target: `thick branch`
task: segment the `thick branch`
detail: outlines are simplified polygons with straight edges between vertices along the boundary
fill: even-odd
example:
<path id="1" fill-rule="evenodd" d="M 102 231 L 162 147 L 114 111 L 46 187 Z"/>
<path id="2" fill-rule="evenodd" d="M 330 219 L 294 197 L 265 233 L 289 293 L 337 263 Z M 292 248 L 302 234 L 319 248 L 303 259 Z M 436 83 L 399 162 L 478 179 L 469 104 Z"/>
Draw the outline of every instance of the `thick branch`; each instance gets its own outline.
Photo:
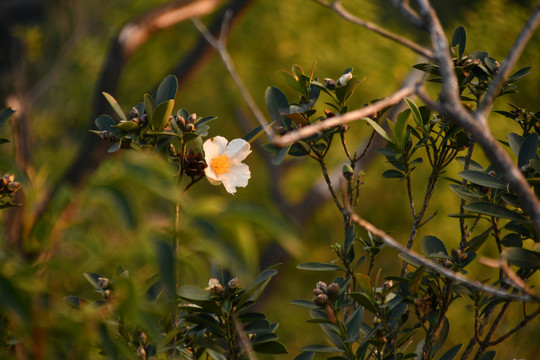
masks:
<path id="1" fill-rule="evenodd" d="M 367 221 L 361 218 L 356 214 L 352 214 L 351 219 L 352 221 L 378 237 L 387 245 L 399 251 L 416 262 L 423 265 L 428 268 L 471 289 L 483 292 L 501 298 L 512 299 L 524 302 L 540 302 L 540 298 L 536 296 L 522 295 L 502 291 L 490 285 L 482 284 L 479 282 L 470 280 L 465 277 L 442 266 L 423 256 L 412 250 L 406 248 L 390 236 Z"/>
<path id="2" fill-rule="evenodd" d="M 507 56 L 501 64 L 501 66 L 495 78 L 490 85 L 487 93 L 482 100 L 475 113 L 477 119 L 486 122 L 488 114 L 505 81 L 509 77 L 512 70 L 516 64 L 531 37 L 540 23 L 540 2 L 539 2 L 533 13 L 526 23 Z"/>
<path id="3" fill-rule="evenodd" d="M 334 0 L 331 4 L 323 0 L 316 0 L 316 2 L 333 10 L 340 16 L 348 21 L 372 31 L 384 37 L 407 47 L 419 54 L 429 59 L 433 59 L 433 53 L 429 50 L 414 42 L 406 38 L 390 32 L 386 29 L 382 28 L 377 25 L 354 16 L 345 9 L 338 0 Z"/>

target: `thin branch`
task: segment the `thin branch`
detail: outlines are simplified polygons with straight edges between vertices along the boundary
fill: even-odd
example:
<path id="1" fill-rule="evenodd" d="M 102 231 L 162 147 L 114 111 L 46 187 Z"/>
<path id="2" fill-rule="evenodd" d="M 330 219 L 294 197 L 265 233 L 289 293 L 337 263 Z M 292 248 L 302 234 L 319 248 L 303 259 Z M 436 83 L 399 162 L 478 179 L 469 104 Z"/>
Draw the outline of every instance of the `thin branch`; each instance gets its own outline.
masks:
<path id="1" fill-rule="evenodd" d="M 197 18 L 192 18 L 193 23 L 210 44 L 214 47 L 219 54 L 230 75 L 241 93 L 246 103 L 259 123 L 265 131 L 270 139 L 272 139 L 274 135 L 273 129 L 270 125 L 245 86 L 235 67 L 231 57 L 226 48 L 226 29 L 228 28 L 228 24 L 230 20 L 230 15 L 227 15 L 223 21 L 222 32 L 219 39 L 217 39 L 211 34 L 203 23 Z"/>
<path id="2" fill-rule="evenodd" d="M 276 136 L 273 140 L 273 143 L 278 146 L 283 147 L 298 141 L 314 134 L 320 131 L 334 127 L 343 124 L 355 121 L 367 116 L 371 115 L 381 110 L 390 105 L 394 105 L 406 97 L 414 93 L 416 85 L 407 85 L 388 97 L 362 108 L 346 113 L 343 115 L 336 116 L 320 121 L 308 126 L 303 127 L 279 137 Z"/>
<path id="3" fill-rule="evenodd" d="M 407 0 L 391 0 L 394 6 L 398 8 L 401 12 L 404 17 L 412 24 L 417 27 L 421 27 L 425 26 L 423 21 L 420 17 L 409 5 L 409 1 Z"/>
<path id="4" fill-rule="evenodd" d="M 531 16 L 523 28 L 509 52 L 507 56 L 501 64 L 501 66 L 495 78 L 490 85 L 488 91 L 475 111 L 475 118 L 486 123 L 488 114 L 501 88 L 519 59 L 527 44 L 540 23 L 540 1 Z"/>
<path id="5" fill-rule="evenodd" d="M 433 59 L 433 53 L 428 49 L 406 38 L 390 32 L 386 29 L 382 28 L 377 25 L 359 18 L 353 15 L 344 8 L 338 0 L 333 0 L 331 4 L 323 0 L 314 0 L 318 3 L 335 11 L 340 16 L 350 22 L 372 31 L 386 38 L 396 42 L 410 49 L 428 59 Z"/>
<path id="6" fill-rule="evenodd" d="M 502 291 L 492 286 L 481 283 L 477 281 L 473 281 L 436 263 L 412 250 L 406 248 L 390 236 L 367 221 L 361 218 L 356 214 L 351 214 L 351 220 L 366 230 L 377 236 L 387 245 L 403 253 L 408 257 L 430 269 L 471 289 L 483 292 L 501 298 L 517 300 L 523 302 L 540 302 L 540 297 L 536 296 L 522 295 Z"/>
<path id="7" fill-rule="evenodd" d="M 512 335 L 521 329 L 529 322 L 537 316 L 540 315 L 540 306 L 536 311 L 527 316 L 523 318 L 521 322 L 517 324 L 514 328 L 505 334 L 495 340 L 482 344 L 485 346 L 494 346 L 504 341 Z"/>

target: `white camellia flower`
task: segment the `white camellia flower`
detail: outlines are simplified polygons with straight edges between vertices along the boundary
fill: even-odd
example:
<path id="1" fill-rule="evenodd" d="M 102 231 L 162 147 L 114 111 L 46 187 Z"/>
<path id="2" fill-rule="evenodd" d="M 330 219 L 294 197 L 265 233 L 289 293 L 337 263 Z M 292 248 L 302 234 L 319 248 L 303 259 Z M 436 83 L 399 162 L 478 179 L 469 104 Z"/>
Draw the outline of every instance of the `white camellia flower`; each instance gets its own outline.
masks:
<path id="1" fill-rule="evenodd" d="M 248 165 L 241 163 L 251 152 L 249 143 L 242 139 L 235 139 L 229 142 L 223 137 L 217 136 L 208 140 L 203 144 L 203 148 L 205 156 L 205 160 L 208 166 L 205 170 L 205 174 L 210 183 L 216 185 L 223 184 L 227 192 L 234 194 L 236 191 L 236 187 L 246 187 L 251 175 Z"/>

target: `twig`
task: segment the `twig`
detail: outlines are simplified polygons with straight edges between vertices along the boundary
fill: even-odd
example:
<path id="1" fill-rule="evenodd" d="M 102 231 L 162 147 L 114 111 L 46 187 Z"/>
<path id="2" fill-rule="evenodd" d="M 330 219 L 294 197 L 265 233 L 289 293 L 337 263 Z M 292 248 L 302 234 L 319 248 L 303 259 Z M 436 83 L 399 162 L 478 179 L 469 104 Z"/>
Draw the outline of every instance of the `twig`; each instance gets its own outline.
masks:
<path id="1" fill-rule="evenodd" d="M 442 266 L 423 256 L 412 250 L 406 248 L 384 232 L 365 220 L 361 218 L 356 214 L 351 214 L 351 220 L 366 230 L 379 237 L 387 245 L 403 253 L 408 257 L 413 259 L 417 262 L 432 270 L 469 288 L 489 294 L 501 298 L 517 300 L 523 302 L 540 302 L 540 298 L 536 296 L 513 294 L 502 291 L 490 285 L 482 284 L 479 282 L 470 280 L 465 277 Z"/>
<path id="2" fill-rule="evenodd" d="M 401 12 L 404 17 L 412 24 L 417 27 L 421 27 L 425 26 L 423 21 L 420 17 L 409 5 L 409 1 L 407 0 L 391 0 L 394 6 L 398 8 Z"/>
<path id="3" fill-rule="evenodd" d="M 381 110 L 390 105 L 394 105 L 406 97 L 414 93 L 416 85 L 415 86 L 407 85 L 388 97 L 362 108 L 346 113 L 343 115 L 335 116 L 298 129 L 279 137 L 276 136 L 273 140 L 274 144 L 281 147 L 286 146 L 318 132 L 327 129 L 343 124 L 355 121 L 367 116 L 371 115 Z"/>
<path id="4" fill-rule="evenodd" d="M 513 69 L 531 37 L 540 23 L 540 1 L 525 25 L 502 63 L 500 68 L 495 78 L 490 85 L 488 91 L 475 111 L 475 117 L 480 121 L 486 122 L 488 114 L 499 92 L 505 81 L 510 75 L 511 70 Z"/>
<path id="5" fill-rule="evenodd" d="M 205 25 L 201 22 L 199 18 L 193 17 L 192 21 L 197 28 L 206 39 L 216 50 L 219 54 L 230 75 L 241 93 L 246 103 L 259 123 L 263 128 L 271 140 L 274 136 L 274 132 L 272 128 L 268 123 L 265 117 L 251 96 L 237 72 L 231 57 L 226 48 L 226 33 L 230 19 L 231 13 L 228 13 L 223 22 L 222 31 L 218 40 L 208 31 Z"/>
<path id="6" fill-rule="evenodd" d="M 344 8 L 339 0 L 335 0 L 330 3 L 323 0 L 314 0 L 318 3 L 335 11 L 340 16 L 348 21 L 372 31 L 386 38 L 394 41 L 416 52 L 429 60 L 433 59 L 433 53 L 428 49 L 406 38 L 390 32 L 386 29 L 382 28 L 377 25 L 359 18 L 353 15 Z"/>

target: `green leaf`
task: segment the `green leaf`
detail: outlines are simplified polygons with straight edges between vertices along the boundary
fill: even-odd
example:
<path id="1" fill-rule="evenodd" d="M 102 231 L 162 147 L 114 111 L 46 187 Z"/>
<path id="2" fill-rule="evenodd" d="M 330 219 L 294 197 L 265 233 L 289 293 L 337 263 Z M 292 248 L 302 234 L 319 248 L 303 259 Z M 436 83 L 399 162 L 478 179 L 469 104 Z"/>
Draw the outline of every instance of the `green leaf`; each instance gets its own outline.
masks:
<path id="1" fill-rule="evenodd" d="M 539 142 L 538 135 L 535 133 L 531 133 L 524 139 L 519 151 L 518 160 L 518 167 L 522 168 L 521 167 L 529 163 L 530 159 L 536 159 Z"/>
<path id="2" fill-rule="evenodd" d="M 301 351 L 306 352 L 315 352 L 330 353 L 334 353 L 343 352 L 340 349 L 333 347 L 321 345 L 309 345 L 311 346 L 306 346 L 302 348 L 301 347 Z"/>
<path id="3" fill-rule="evenodd" d="M 417 105 L 410 99 L 406 97 L 404 99 L 408 105 L 413 115 L 413 117 L 416 123 L 419 127 L 423 127 L 423 122 L 421 114 L 419 109 Z"/>
<path id="4" fill-rule="evenodd" d="M 176 292 L 176 271 L 175 260 L 172 247 L 170 244 L 164 241 L 157 241 L 156 246 L 157 258 L 161 280 L 165 287 L 166 293 L 168 296 L 169 300 L 174 300 Z"/>
<path id="5" fill-rule="evenodd" d="M 289 113 L 289 104 L 287 99 L 284 93 L 279 89 L 275 87 L 267 87 L 265 94 L 265 99 L 268 111 L 269 114 L 272 120 L 277 122 L 281 118 L 282 114 Z"/>
<path id="6" fill-rule="evenodd" d="M 458 46 L 459 48 L 458 53 L 459 57 L 463 56 L 465 50 L 466 42 L 466 34 L 465 30 L 463 26 L 459 26 L 454 32 L 453 34 L 452 41 L 452 47 Z"/>
<path id="7" fill-rule="evenodd" d="M 509 219 L 515 221 L 519 223 L 525 223 L 529 221 L 529 220 L 520 214 L 516 212 L 502 206 L 495 204 L 487 202 L 476 202 L 474 203 L 466 204 L 464 207 L 465 210 L 482 214 L 502 218 Z"/>
<path id="8" fill-rule="evenodd" d="M 315 309 L 319 307 L 312 302 L 312 301 L 305 300 L 299 299 L 301 300 L 294 300 L 290 302 L 291 304 L 299 306 L 310 309 Z"/>
<path id="9" fill-rule="evenodd" d="M 151 125 L 153 130 L 160 131 L 164 129 L 168 122 L 174 106 L 174 100 L 169 100 L 162 103 L 157 106 L 153 111 L 152 120 Z"/>
<path id="10" fill-rule="evenodd" d="M 277 274 L 277 270 L 272 268 L 268 268 L 270 269 L 265 270 L 258 275 L 250 286 L 248 286 L 240 296 L 236 300 L 236 306 L 241 306 L 246 302 L 252 300 L 256 300 L 260 295 L 272 277 Z"/>
<path id="11" fill-rule="evenodd" d="M 474 170 L 483 172 L 485 170 L 480 164 L 475 161 L 471 159 L 469 159 L 469 166 L 468 170 Z M 461 156 L 462 157 L 456 157 L 456 161 L 463 166 L 467 163 L 467 159 L 466 158 Z"/>
<path id="12" fill-rule="evenodd" d="M 131 121 L 127 121 L 123 122 L 118 123 L 120 124 L 114 125 L 114 127 L 119 129 L 125 132 L 129 132 L 134 131 L 138 129 L 138 125 L 135 122 Z"/>
<path id="13" fill-rule="evenodd" d="M 483 195 L 482 195 L 475 193 L 468 189 L 460 185 L 454 184 L 450 184 L 449 186 L 453 192 L 461 198 L 467 201 L 472 202 L 476 201 L 479 199 L 483 198 Z"/>
<path id="14" fill-rule="evenodd" d="M 87 304 L 88 302 L 85 300 L 77 296 L 66 296 L 65 298 L 64 296 L 64 301 L 70 305 L 76 308 L 81 308 L 82 303 L 83 304 Z"/>
<path id="15" fill-rule="evenodd" d="M 102 92 L 106 99 L 112 107 L 121 120 L 126 120 L 127 122 L 127 118 L 120 106 L 114 98 L 114 97 L 109 94 L 105 92 Z"/>
<path id="16" fill-rule="evenodd" d="M 0 127 L 2 127 L 7 120 L 16 112 L 10 108 L 5 108 L 0 111 Z"/>
<path id="17" fill-rule="evenodd" d="M 411 275 L 408 280 L 408 285 L 410 293 L 414 296 L 416 295 L 420 287 L 422 279 L 424 275 L 425 271 L 425 266 L 423 265 L 419 267 L 411 274 Z"/>
<path id="18" fill-rule="evenodd" d="M 259 344 L 257 344 L 253 346 L 253 350 L 258 353 L 271 354 L 286 354 L 288 353 L 285 347 L 280 343 L 276 341 L 269 341 L 271 342 L 266 342 Z"/>
<path id="19" fill-rule="evenodd" d="M 521 268 L 530 269 L 540 269 L 540 253 L 533 251 L 521 248 L 515 247 L 511 247 L 503 250 L 502 257 L 507 260 L 511 264 L 517 266 Z"/>
<path id="20" fill-rule="evenodd" d="M 353 341 L 357 341 L 360 335 L 360 331 L 359 330 L 362 323 L 363 315 L 363 308 L 360 306 L 358 306 L 351 315 L 350 315 L 345 324 L 347 335 L 348 340 Z"/>
<path id="21" fill-rule="evenodd" d="M 85 277 L 92 286 L 96 289 L 101 289 L 100 285 L 99 284 L 99 279 L 103 277 L 97 273 L 87 272 L 83 274 Z"/>
<path id="22" fill-rule="evenodd" d="M 532 71 L 530 71 L 532 67 L 526 67 L 519 70 L 515 73 L 510 76 L 506 81 L 506 83 L 512 83 L 523 77 L 527 76 Z"/>
<path id="23" fill-rule="evenodd" d="M 515 156 L 518 157 L 519 155 L 520 149 L 524 140 L 525 139 L 521 136 L 515 133 L 509 133 L 507 136 L 508 144 L 512 150 Z"/>
<path id="24" fill-rule="evenodd" d="M 0 309 L 9 309 L 8 314 L 12 312 L 14 314 L 19 318 L 19 320 L 25 324 L 32 320 L 31 317 L 30 307 L 28 295 L 21 292 L 20 289 L 16 288 L 9 279 L 4 277 L 5 276 L 0 275 Z M 2 312 L 2 317 L 4 317 L 6 313 Z"/>
<path id="25" fill-rule="evenodd" d="M 336 265 L 324 263 L 314 262 L 309 262 L 297 265 L 297 269 L 313 271 L 334 271 L 343 270 L 341 267 Z"/>
<path id="26" fill-rule="evenodd" d="M 116 124 L 116 122 L 108 115 L 100 115 L 99 117 L 95 119 L 95 124 L 97 128 L 101 131 L 105 131 L 114 132 L 114 128 L 113 128 Z"/>
<path id="27" fill-rule="evenodd" d="M 397 170 L 391 169 L 384 171 L 382 175 L 385 178 L 392 178 L 403 179 L 407 176 L 405 174 Z"/>
<path id="28" fill-rule="evenodd" d="M 393 143 L 392 139 L 390 138 L 386 132 L 381 126 L 371 119 L 367 117 L 365 117 L 361 119 L 367 121 L 374 130 L 382 137 L 387 141 L 390 143 Z"/>
<path id="29" fill-rule="evenodd" d="M 422 246 L 424 251 L 428 256 L 445 255 L 447 256 L 448 254 L 447 250 L 444 244 L 441 240 L 434 236 L 428 235 L 429 236 L 424 236 L 422 240 Z"/>
<path id="30" fill-rule="evenodd" d="M 506 189 L 506 183 L 491 175 L 487 173 L 479 171 L 471 170 L 466 170 L 459 173 L 461 177 L 475 184 L 496 189 Z"/>
<path id="31" fill-rule="evenodd" d="M 147 94 L 144 95 L 144 100 L 145 112 L 148 118 L 148 121 L 152 126 L 153 122 L 153 118 L 152 118 L 154 110 L 154 101 L 151 95 Z"/>
<path id="32" fill-rule="evenodd" d="M 291 147 L 291 145 L 289 145 L 279 149 L 278 151 L 272 159 L 272 164 L 275 165 L 279 165 L 284 159 L 288 152 Z"/>
<path id="33" fill-rule="evenodd" d="M 459 344 L 454 346 L 447 351 L 441 356 L 440 360 L 453 360 L 454 358 L 458 353 L 462 346 L 462 344 Z"/>
<path id="34" fill-rule="evenodd" d="M 353 292 L 348 294 L 363 307 L 374 314 L 378 314 L 375 306 L 368 296 L 363 293 L 357 292 Z"/>
<path id="35" fill-rule="evenodd" d="M 284 71 L 279 71 L 278 73 L 281 78 L 285 83 L 287 85 L 291 88 L 299 92 L 304 93 L 306 89 L 302 87 L 298 82 L 295 76 L 294 77 L 291 73 Z"/>
<path id="36" fill-rule="evenodd" d="M 172 75 L 168 75 L 160 84 L 157 91 L 155 98 L 155 104 L 159 105 L 164 102 L 175 99 L 178 87 L 178 82 L 176 76 Z"/>

